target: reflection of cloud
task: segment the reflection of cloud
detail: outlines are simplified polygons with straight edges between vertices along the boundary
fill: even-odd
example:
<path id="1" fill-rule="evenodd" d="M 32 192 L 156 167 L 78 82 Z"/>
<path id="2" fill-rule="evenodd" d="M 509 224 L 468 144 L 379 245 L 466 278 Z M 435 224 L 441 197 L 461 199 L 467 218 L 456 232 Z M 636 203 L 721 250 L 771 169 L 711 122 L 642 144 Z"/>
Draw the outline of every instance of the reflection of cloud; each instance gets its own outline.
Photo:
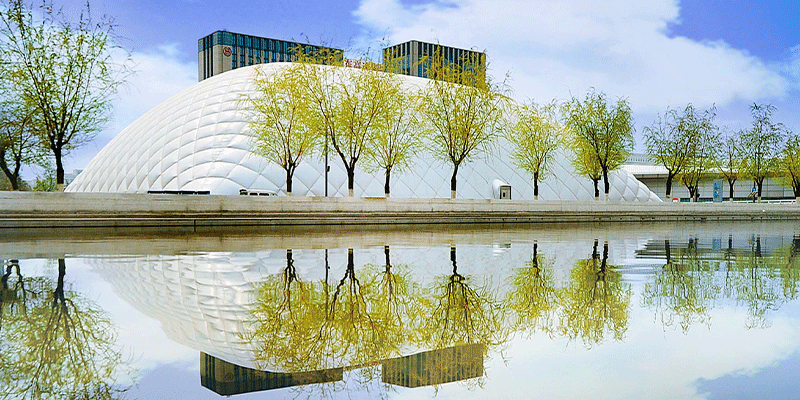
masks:
<path id="1" fill-rule="evenodd" d="M 511 70 L 517 95 L 543 100 L 582 94 L 591 86 L 615 96 L 628 96 L 633 107 L 639 110 L 660 111 L 670 104 L 693 102 L 699 107 L 707 107 L 714 103 L 723 106 L 736 99 L 752 101 L 783 95 L 787 90 L 787 80 L 752 55 L 721 42 L 701 42 L 669 35 L 669 24 L 679 23 L 679 6 L 675 0 L 636 2 L 619 0 L 588 3 L 580 0 L 537 1 L 471 0 L 430 2 L 420 5 L 406 5 L 397 0 L 363 0 L 355 14 L 363 25 L 379 32 L 386 32 L 392 44 L 415 39 L 487 51 L 496 77 Z"/>
<path id="2" fill-rule="evenodd" d="M 641 294 L 653 270 L 634 258 L 637 249 L 642 249 L 644 233 L 635 226 L 622 233 L 604 225 L 592 225 L 580 230 L 550 231 L 533 227 L 501 239 L 470 238 L 469 230 L 453 242 L 470 241 L 470 245 L 458 245 L 458 270 L 476 282 L 491 281 L 502 286 L 497 291 L 512 290 L 511 285 L 501 285 L 532 257 L 532 238 L 539 238 L 538 253 L 554 259 L 555 275 L 568 280 L 569 270 L 577 259 L 590 257 L 593 237 L 610 238 L 611 264 L 622 264 L 623 279 L 633 285 L 632 309 L 624 343 L 607 341 L 588 350 L 579 342 L 553 337 L 543 333 L 511 340 L 502 357 L 490 353 L 485 365 L 487 377 L 482 391 L 471 391 L 455 385 L 440 392 L 438 398 L 483 398 L 488 392 L 497 397 L 528 398 L 532 392 L 541 398 L 702 398 L 696 382 L 733 374 L 752 374 L 797 351 L 798 309 L 796 302 L 784 304 L 779 312 L 772 313 L 770 329 L 746 329 L 747 309 L 722 298 L 710 313 L 711 327 L 696 324 L 685 335 L 680 329 L 664 328 L 650 309 L 642 308 Z M 238 343 L 238 333 L 259 283 L 268 274 L 282 273 L 287 253 L 272 238 L 251 245 L 255 248 L 271 247 L 279 250 L 261 250 L 254 253 L 199 253 L 197 245 L 177 256 L 106 257 L 87 260 L 123 300 L 158 322 L 138 325 L 139 332 L 162 329 L 175 341 L 241 365 L 251 364 L 249 348 Z M 700 236 L 702 244 L 714 243 L 714 238 L 734 234 L 734 243 L 744 247 L 752 232 L 784 236 L 786 244 L 798 228 L 793 225 L 759 224 L 684 224 L 670 228 L 665 223 L 653 228 L 655 237 L 669 237 L 674 244 L 687 237 Z M 391 246 L 392 264 L 409 266 L 415 283 L 422 285 L 451 271 L 448 245 L 418 245 Z M 324 279 L 324 249 L 293 250 L 298 275 L 306 282 Z M 357 275 L 369 263 L 380 265 L 384 259 L 383 244 L 393 240 L 375 239 L 381 246 L 355 249 Z M 347 249 L 330 249 L 331 279 L 337 282 L 345 273 Z M 413 392 L 398 388 L 398 396 L 428 397 L 433 389 L 423 389 Z M 119 253 L 135 253 L 123 246 L 109 246 Z M 308 236 L 297 234 L 294 243 L 309 242 Z M 135 348 L 150 345 L 136 342 L 127 345 Z M 510 246 L 493 246 L 489 243 L 510 243 Z M 166 353 L 178 346 L 164 345 Z M 167 355 L 159 359 L 169 361 Z"/>
<path id="3" fill-rule="evenodd" d="M 533 337 L 530 341 L 516 340 L 507 349 L 508 367 L 497 361 L 486 367 L 495 377 L 486 381 L 485 390 L 492 391 L 505 390 L 509 398 L 523 397 L 530 388 L 535 388 L 539 398 L 647 399 L 679 398 L 684 399 L 703 399 L 696 386 L 698 379 L 710 379 L 742 371 L 752 372 L 769 365 L 797 349 L 795 338 L 798 333 L 796 320 L 785 318 L 778 321 L 769 330 L 745 329 L 746 310 L 716 309 L 712 312 L 712 330 L 699 326 L 684 335 L 680 330 L 663 329 L 648 310 L 634 307 L 629 332 L 624 343 L 610 343 L 588 350 L 578 343 L 568 343 L 563 339 L 554 339 L 544 334 Z M 525 385 L 519 385 L 516 375 L 500 373 L 506 368 L 510 371 L 525 371 Z M 528 357 L 514 356 L 527 353 Z M 635 297 L 631 303 L 639 303 Z"/>
<path id="4" fill-rule="evenodd" d="M 253 345 L 242 343 L 241 334 L 251 316 L 260 286 L 268 274 L 280 274 L 286 263 L 286 249 L 256 251 L 251 253 L 211 253 L 184 255 L 160 255 L 120 257 L 109 256 L 87 259 L 87 263 L 111 285 L 115 293 L 140 312 L 159 321 L 160 327 L 170 339 L 194 349 L 243 366 L 253 367 Z M 532 253 L 532 244 L 516 242 L 502 252 L 493 251 L 492 245 L 471 245 L 459 246 L 459 273 L 473 277 L 478 282 L 486 281 L 498 286 L 498 296 L 503 298 L 512 285 L 502 285 L 518 266 L 525 265 Z M 433 280 L 449 275 L 452 269 L 449 254 L 450 246 L 432 247 L 392 247 L 392 265 L 408 265 L 413 272 L 412 279 L 421 285 L 427 285 Z M 325 250 L 294 250 L 293 255 L 298 277 L 305 282 L 323 281 L 325 276 Z M 577 245 L 582 250 L 578 253 L 572 251 L 577 244 L 540 243 L 539 252 L 549 254 L 560 254 L 556 266 L 568 268 L 575 260 L 591 252 L 591 241 Z M 355 250 L 355 266 L 357 274 L 361 274 L 366 264 L 384 265 L 383 246 L 360 249 Z M 343 249 L 333 249 L 328 251 L 330 283 L 338 282 L 344 274 L 348 252 Z M 615 244 L 612 252 L 624 258 L 632 257 L 636 247 L 622 241 Z M 148 329 L 156 329 L 157 323 L 145 322 Z"/>

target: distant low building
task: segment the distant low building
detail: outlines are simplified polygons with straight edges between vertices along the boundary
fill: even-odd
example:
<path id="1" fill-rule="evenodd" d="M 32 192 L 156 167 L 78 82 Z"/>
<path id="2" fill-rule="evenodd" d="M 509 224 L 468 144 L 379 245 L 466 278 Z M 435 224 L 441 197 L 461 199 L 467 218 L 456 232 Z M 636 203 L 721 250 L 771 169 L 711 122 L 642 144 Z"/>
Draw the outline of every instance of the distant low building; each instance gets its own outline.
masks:
<path id="1" fill-rule="evenodd" d="M 83 172 L 83 170 L 81 169 L 75 169 L 70 173 L 65 173 L 64 176 L 64 180 L 65 186 L 69 185 L 70 183 L 76 179 L 79 174 Z"/>
<path id="2" fill-rule="evenodd" d="M 660 165 L 655 165 L 646 154 L 631 154 L 622 168 L 648 187 L 651 191 L 662 198 L 666 196 L 666 181 L 668 174 L 667 169 Z M 726 201 L 730 201 L 730 186 L 720 173 L 710 170 L 704 176 L 699 188 L 699 197 L 701 201 L 709 201 L 713 199 L 715 191 Z M 762 198 L 775 200 L 784 199 L 794 199 L 793 190 L 771 179 L 766 179 L 762 190 Z M 739 178 L 734 185 L 734 193 L 733 197 L 735 201 L 742 201 L 753 200 L 749 196 L 753 187 L 753 181 L 746 178 Z M 671 198 L 681 201 L 689 201 L 689 191 L 677 176 L 673 181 L 671 189 Z"/>

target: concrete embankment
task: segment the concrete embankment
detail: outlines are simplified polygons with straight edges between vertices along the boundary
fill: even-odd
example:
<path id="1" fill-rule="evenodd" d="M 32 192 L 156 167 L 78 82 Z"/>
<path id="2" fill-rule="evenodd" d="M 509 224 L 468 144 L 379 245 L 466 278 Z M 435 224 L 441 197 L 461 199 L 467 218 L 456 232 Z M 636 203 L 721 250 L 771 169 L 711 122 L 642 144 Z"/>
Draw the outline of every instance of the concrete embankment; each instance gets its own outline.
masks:
<path id="1" fill-rule="evenodd" d="M 710 221 L 800 220 L 800 204 L 739 203 L 653 203 L 595 202 L 439 199 L 282 197 L 261 197 L 206 195 L 174 195 L 3 192 L 0 196 L 0 228 L 103 227 L 190 227 L 255 226 L 344 225 L 538 223 L 595 222 Z"/>

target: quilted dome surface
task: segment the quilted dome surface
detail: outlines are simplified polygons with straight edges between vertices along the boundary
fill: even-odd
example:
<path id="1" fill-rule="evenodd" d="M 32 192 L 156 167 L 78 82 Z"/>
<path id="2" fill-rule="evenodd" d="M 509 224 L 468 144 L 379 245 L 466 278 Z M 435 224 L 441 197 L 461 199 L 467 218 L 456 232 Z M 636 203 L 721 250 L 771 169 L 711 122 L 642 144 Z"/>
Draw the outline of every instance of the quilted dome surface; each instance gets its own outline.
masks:
<path id="1" fill-rule="evenodd" d="M 247 125 L 247 113 L 243 111 L 242 94 L 254 91 L 255 68 L 259 68 L 268 73 L 275 73 L 287 67 L 288 63 L 270 63 L 237 69 L 209 78 L 186 89 L 158 105 L 140 117 L 109 142 L 66 189 L 70 192 L 96 192 L 141 193 L 166 190 L 208 191 L 214 194 L 238 194 L 240 189 L 270 190 L 285 194 L 285 171 L 250 151 L 252 144 Z M 484 154 L 461 166 L 458 175 L 458 198 L 493 198 L 493 181 L 498 179 L 512 186 L 512 199 L 533 199 L 533 184 L 531 175 L 515 167 L 511 162 L 509 144 L 501 139 L 490 154 Z M 423 151 L 409 169 L 392 173 L 391 192 L 393 197 L 449 198 L 452 167 Z M 540 200 L 590 200 L 594 198 L 592 182 L 587 178 L 575 174 L 568 154 L 561 150 L 545 181 L 540 182 Z M 320 156 L 312 156 L 301 162 L 294 175 L 292 196 L 325 196 L 324 162 Z M 662 201 L 627 171 L 619 170 L 611 174 L 610 199 L 630 201 Z M 383 196 L 383 173 L 365 173 L 363 168 L 357 168 L 354 185 L 354 196 Z M 329 157 L 328 196 L 347 196 L 347 175 L 337 156 L 332 152 Z M 400 75 L 403 84 L 410 88 L 423 87 L 429 81 L 422 78 Z"/>

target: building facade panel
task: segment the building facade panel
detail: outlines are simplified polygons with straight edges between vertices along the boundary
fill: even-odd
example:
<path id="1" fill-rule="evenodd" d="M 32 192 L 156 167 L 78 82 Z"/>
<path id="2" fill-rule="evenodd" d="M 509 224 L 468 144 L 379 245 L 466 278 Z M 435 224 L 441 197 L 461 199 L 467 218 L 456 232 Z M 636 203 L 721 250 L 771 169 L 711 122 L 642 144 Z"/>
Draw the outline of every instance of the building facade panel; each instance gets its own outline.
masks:
<path id="1" fill-rule="evenodd" d="M 115 137 L 90 163 L 66 190 L 73 192 L 140 192 L 170 190 L 208 191 L 214 194 L 238 194 L 240 189 L 285 191 L 285 172 L 282 168 L 251 152 L 251 140 L 247 127 L 247 112 L 241 109 L 240 95 L 254 90 L 254 78 L 257 67 L 268 73 L 277 73 L 290 64 L 273 63 L 238 69 L 200 82 L 167 100 L 146 113 Z M 499 180 L 511 186 L 511 199 L 533 199 L 532 176 L 512 165 L 509 144 L 501 139 L 493 151 L 461 166 L 459 170 L 457 197 L 483 199 L 492 198 L 494 181 Z M 421 152 L 406 171 L 396 171 L 392 176 L 392 196 L 404 198 L 449 198 L 452 165 L 439 160 L 427 152 Z M 341 161 L 331 151 L 329 159 L 328 183 L 325 187 L 325 164 L 321 155 L 309 157 L 302 162 L 295 173 L 292 195 L 306 196 L 348 196 L 347 176 Z M 589 179 L 576 175 L 571 164 L 571 155 L 562 149 L 558 155 L 549 175 L 540 185 L 540 200 L 594 200 L 593 187 Z M 612 173 L 611 200 L 640 201 L 661 201 L 648 188 L 624 170 Z M 356 170 L 354 196 L 374 197 L 383 196 L 383 173 L 367 173 L 362 167 Z M 422 78 L 401 76 L 402 83 L 409 89 L 420 89 L 430 81 Z M 318 68 L 342 68 L 343 73 L 356 73 L 355 68 L 320 66 Z"/>
<path id="2" fill-rule="evenodd" d="M 308 52 L 331 53 L 340 55 L 336 58 L 341 58 L 343 51 L 339 49 L 290 41 L 255 36 L 223 31 L 218 31 L 198 40 L 198 80 L 200 81 L 219 74 L 239 68 L 263 63 L 290 62 L 295 59 L 294 52 L 301 48 Z"/>

